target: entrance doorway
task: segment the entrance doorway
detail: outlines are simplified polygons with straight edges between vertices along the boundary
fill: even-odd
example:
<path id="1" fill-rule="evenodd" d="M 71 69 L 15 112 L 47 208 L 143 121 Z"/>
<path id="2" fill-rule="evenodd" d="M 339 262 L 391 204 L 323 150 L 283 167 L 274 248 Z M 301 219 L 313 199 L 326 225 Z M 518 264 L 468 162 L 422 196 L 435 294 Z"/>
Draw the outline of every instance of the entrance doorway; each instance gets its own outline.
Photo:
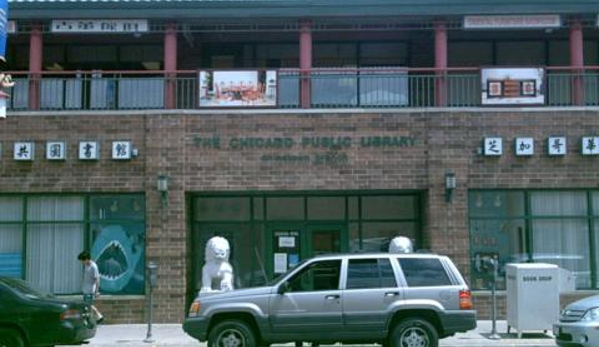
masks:
<path id="1" fill-rule="evenodd" d="M 188 291 L 190 301 L 201 287 L 202 269 L 205 262 L 205 244 L 213 236 L 222 236 L 229 241 L 231 249 L 230 262 L 234 269 L 234 284 L 236 289 L 263 285 L 282 272 L 303 260 L 319 254 L 359 251 L 366 252 L 387 252 L 389 240 L 396 236 L 405 236 L 415 240 L 416 248 L 427 248 L 421 242 L 422 201 L 419 192 L 389 192 L 298 192 L 288 193 L 274 192 L 217 194 L 213 193 L 191 195 L 190 218 L 191 232 L 187 249 Z"/>
<path id="2" fill-rule="evenodd" d="M 346 226 L 342 223 L 313 224 L 309 223 L 276 223 L 269 226 L 267 230 L 266 245 L 266 270 L 269 276 L 275 276 L 282 273 L 295 266 L 301 261 L 320 254 L 324 254 L 343 253 L 348 251 L 348 239 Z"/>

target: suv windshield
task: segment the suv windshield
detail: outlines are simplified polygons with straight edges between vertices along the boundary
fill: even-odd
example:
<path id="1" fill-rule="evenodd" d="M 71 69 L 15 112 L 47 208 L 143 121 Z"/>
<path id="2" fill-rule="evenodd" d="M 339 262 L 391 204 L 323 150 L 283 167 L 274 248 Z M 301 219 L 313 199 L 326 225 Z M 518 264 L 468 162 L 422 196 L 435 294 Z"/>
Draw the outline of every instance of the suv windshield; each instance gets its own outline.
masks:
<path id="1" fill-rule="evenodd" d="M 42 298 L 48 298 L 53 297 L 53 295 L 41 292 L 33 288 L 26 282 L 20 279 L 12 278 L 1 278 L 0 283 L 1 283 L 9 287 L 14 291 L 20 294 L 29 298 L 39 299 Z"/>

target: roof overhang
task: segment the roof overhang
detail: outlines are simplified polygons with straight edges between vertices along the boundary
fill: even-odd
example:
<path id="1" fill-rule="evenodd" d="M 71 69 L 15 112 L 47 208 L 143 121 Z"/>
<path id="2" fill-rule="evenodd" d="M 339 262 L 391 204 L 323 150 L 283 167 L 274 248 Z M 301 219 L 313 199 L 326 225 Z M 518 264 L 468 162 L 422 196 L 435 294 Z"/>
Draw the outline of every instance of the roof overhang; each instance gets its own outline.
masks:
<path id="1" fill-rule="evenodd" d="M 31 0 L 11 0 L 9 4 L 9 19 L 33 20 L 38 19 L 133 18 L 160 19 L 172 19 L 263 18 L 377 17 L 382 16 L 453 16 L 479 14 L 491 15 L 496 14 L 586 14 L 599 12 L 599 1 L 595 0 L 418 0 L 145 0 L 108 0 L 104 1 L 84 0 L 57 1 Z"/>

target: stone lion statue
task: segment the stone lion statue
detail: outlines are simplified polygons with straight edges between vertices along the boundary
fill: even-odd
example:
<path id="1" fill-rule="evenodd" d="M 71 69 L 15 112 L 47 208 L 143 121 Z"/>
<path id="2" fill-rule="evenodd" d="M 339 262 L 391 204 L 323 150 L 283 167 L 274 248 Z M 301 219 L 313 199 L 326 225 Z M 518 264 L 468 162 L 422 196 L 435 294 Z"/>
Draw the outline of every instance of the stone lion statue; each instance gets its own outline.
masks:
<path id="1" fill-rule="evenodd" d="M 389 253 L 397 254 L 400 253 L 411 253 L 413 252 L 413 248 L 412 241 L 408 238 L 403 236 L 399 236 L 394 238 L 390 241 L 389 248 Z"/>
<path id="2" fill-rule="evenodd" d="M 202 269 L 202 284 L 200 292 L 222 291 L 233 290 L 233 269 L 229 261 L 230 249 L 229 242 L 224 237 L 216 236 L 208 240 L 205 250 L 205 263 Z"/>
<path id="3" fill-rule="evenodd" d="M 14 86 L 15 84 L 15 83 L 12 79 L 11 75 L 3 73 L 0 73 L 0 87 L 5 88 L 10 88 Z"/>

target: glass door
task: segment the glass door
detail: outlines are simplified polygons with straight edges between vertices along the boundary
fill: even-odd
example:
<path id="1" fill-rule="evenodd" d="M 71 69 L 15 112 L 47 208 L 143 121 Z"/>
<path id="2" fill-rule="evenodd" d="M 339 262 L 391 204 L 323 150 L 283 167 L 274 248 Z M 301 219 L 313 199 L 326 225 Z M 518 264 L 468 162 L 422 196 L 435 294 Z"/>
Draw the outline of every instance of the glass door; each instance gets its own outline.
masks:
<path id="1" fill-rule="evenodd" d="M 304 253 L 306 259 L 321 254 L 330 254 L 347 252 L 348 246 L 347 233 L 345 225 L 336 223 L 336 224 L 308 225 L 306 236 L 306 249 Z"/>
<path id="2" fill-rule="evenodd" d="M 348 246 L 346 225 L 340 223 L 324 224 L 282 223 L 271 224 L 268 230 L 266 250 L 267 250 L 266 265 L 267 271 L 269 275 L 276 276 L 285 272 L 290 268 L 294 267 L 302 260 L 307 259 L 320 254 L 329 254 L 347 252 Z"/>
<path id="3" fill-rule="evenodd" d="M 277 276 L 285 272 L 299 263 L 302 258 L 302 238 L 304 227 L 301 223 L 277 223 L 269 226 L 266 241 L 266 267 L 267 273 L 271 276 Z"/>

